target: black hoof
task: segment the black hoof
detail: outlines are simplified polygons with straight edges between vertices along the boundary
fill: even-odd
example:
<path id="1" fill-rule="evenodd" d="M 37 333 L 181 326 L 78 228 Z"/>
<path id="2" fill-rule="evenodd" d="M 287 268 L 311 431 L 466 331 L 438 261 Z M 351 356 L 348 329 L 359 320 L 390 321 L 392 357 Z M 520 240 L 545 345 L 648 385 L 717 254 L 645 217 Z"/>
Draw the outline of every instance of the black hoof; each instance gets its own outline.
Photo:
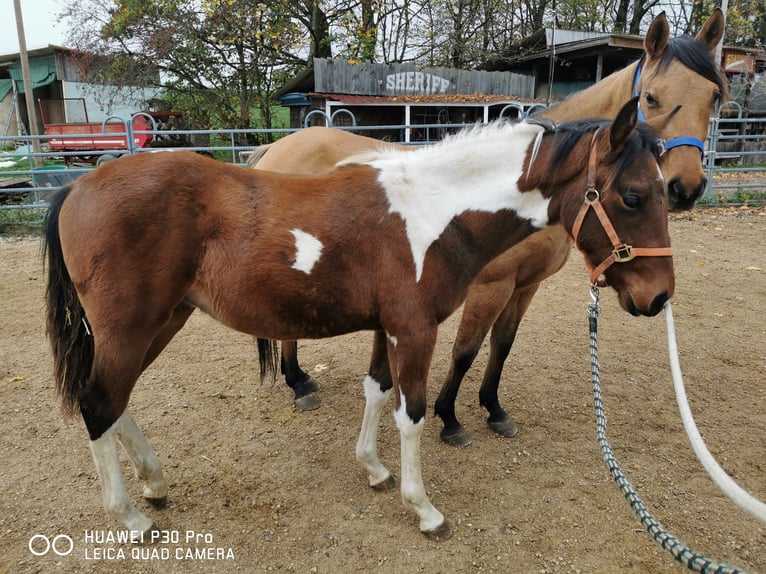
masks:
<path id="1" fill-rule="evenodd" d="M 314 410 L 319 408 L 321 403 L 318 396 L 313 392 L 298 398 L 294 399 L 294 405 L 296 409 L 304 411 L 309 411 Z"/>
<path id="2" fill-rule="evenodd" d="M 518 433 L 518 429 L 514 423 L 510 419 L 506 419 L 503 421 L 495 422 L 487 421 L 488 426 L 492 431 L 501 436 L 507 438 L 511 438 L 515 437 Z"/>
<path id="3" fill-rule="evenodd" d="M 396 488 L 396 484 L 395 479 L 390 474 L 386 479 L 379 483 L 372 485 L 371 484 L 371 488 L 377 492 L 390 492 Z"/>
<path id="4" fill-rule="evenodd" d="M 448 522 L 444 521 L 441 525 L 431 530 L 427 531 L 422 531 L 423 534 L 430 539 L 436 541 L 442 541 L 446 540 L 450 538 L 452 534 L 452 530 Z"/>
<path id="5" fill-rule="evenodd" d="M 167 505 L 167 497 L 163 497 L 159 498 L 144 498 L 153 508 L 160 510 L 165 509 Z"/>
<path id="6" fill-rule="evenodd" d="M 459 448 L 463 448 L 472 444 L 472 437 L 461 427 L 455 434 L 445 434 L 444 429 L 440 435 L 442 441 L 451 446 Z"/>

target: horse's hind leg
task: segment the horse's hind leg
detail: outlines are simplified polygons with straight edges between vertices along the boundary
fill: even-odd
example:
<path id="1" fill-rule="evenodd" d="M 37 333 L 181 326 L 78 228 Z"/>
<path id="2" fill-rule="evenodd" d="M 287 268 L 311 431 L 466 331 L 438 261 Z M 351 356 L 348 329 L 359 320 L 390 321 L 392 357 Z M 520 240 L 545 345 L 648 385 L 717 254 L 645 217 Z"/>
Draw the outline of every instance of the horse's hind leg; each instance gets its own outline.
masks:
<path id="1" fill-rule="evenodd" d="M 161 330 L 155 336 L 145 356 L 142 367 L 142 372 L 152 363 L 172 339 L 179 330 L 184 326 L 188 319 L 194 311 L 194 307 L 185 303 L 180 303 L 172 312 L 170 318 Z"/>
<path id="2" fill-rule="evenodd" d="M 110 515 L 123 524 L 132 532 L 145 533 L 152 529 L 153 523 L 149 518 L 137 511 L 130 498 L 127 491 L 117 449 L 116 436 L 121 425 L 121 420 L 119 419 L 97 438 L 92 440 L 90 444 L 93 458 L 101 485 L 105 509 Z"/>
<path id="3" fill-rule="evenodd" d="M 168 490 L 168 484 L 162 472 L 160 461 L 156 454 L 133 419 L 131 414 L 127 408 L 118 421 L 116 432 L 119 442 L 126 450 L 133 465 L 136 477 L 144 483 L 143 496 L 155 506 L 163 506 Z"/>
<path id="4" fill-rule="evenodd" d="M 161 501 L 167 496 L 167 483 L 162 473 L 160 462 L 133 419 L 127 408 L 128 399 L 135 383 L 141 373 L 157 356 L 184 324 L 194 309 L 189 306 L 180 304 L 171 314 L 168 320 L 142 352 L 138 345 L 130 346 L 123 343 L 128 340 L 137 341 L 141 339 L 140 333 L 133 337 L 123 336 L 122 343 L 113 340 L 114 349 L 97 348 L 98 353 L 91 379 L 80 399 L 80 408 L 91 439 L 90 447 L 101 484 L 105 508 L 110 515 L 121 522 L 131 531 L 144 533 L 152 528 L 153 522 L 137 510 L 129 498 L 117 450 L 117 439 L 128 453 L 138 477 L 145 482 L 144 495 L 148 500 Z"/>
<path id="5" fill-rule="evenodd" d="M 130 414 L 127 408 L 122 417 L 118 420 L 117 437 L 120 443 L 125 449 L 133 465 L 136 477 L 144 482 L 143 496 L 155 506 L 163 506 L 167 495 L 168 486 L 161 469 L 161 465 L 159 459 Z M 183 303 L 174 309 L 170 319 L 163 328 L 154 338 L 144 358 L 142 372 L 151 364 L 172 339 L 175 334 L 183 327 L 194 310 L 192 306 Z"/>
<path id="6" fill-rule="evenodd" d="M 389 491 L 395 486 L 395 482 L 391 474 L 379 461 L 377 450 L 377 437 L 382 411 L 391 394 L 392 383 L 390 373 L 385 333 L 381 331 L 376 331 L 374 341 L 370 367 L 369 371 L 363 382 L 366 402 L 362 425 L 356 448 L 356 458 L 368 471 L 370 484 L 373 489 L 381 491 Z"/>
<path id="7" fill-rule="evenodd" d="M 297 357 L 297 341 L 282 341 L 281 350 L 281 369 L 287 384 L 294 392 L 294 404 L 297 409 L 307 411 L 319 408 L 320 404 L 319 397 L 315 394 L 319 389 L 319 385 L 314 378 L 300 368 Z"/>
<path id="8" fill-rule="evenodd" d="M 490 413 L 487 422 L 489 428 L 499 435 L 509 438 L 514 437 L 518 431 L 517 427 L 500 405 L 498 397 L 498 391 L 500 379 L 505 362 L 511 350 L 521 321 L 528 308 L 530 303 L 540 284 L 537 283 L 528 287 L 516 290 L 498 319 L 493 326 L 490 342 L 490 352 L 487 365 L 479 394 L 479 402 Z"/>

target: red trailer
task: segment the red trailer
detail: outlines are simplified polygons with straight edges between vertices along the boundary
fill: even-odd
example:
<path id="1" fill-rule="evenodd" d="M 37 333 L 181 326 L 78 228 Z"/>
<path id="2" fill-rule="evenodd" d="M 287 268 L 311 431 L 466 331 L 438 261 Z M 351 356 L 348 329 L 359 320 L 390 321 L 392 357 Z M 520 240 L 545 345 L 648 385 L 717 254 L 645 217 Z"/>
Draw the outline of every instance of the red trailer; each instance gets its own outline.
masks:
<path id="1" fill-rule="evenodd" d="M 45 136 L 53 136 L 48 141 L 49 150 L 53 152 L 77 152 L 76 155 L 64 155 L 65 162 L 78 161 L 98 164 L 118 156 L 129 149 L 126 132 L 128 127 L 121 121 L 114 120 L 101 123 L 93 123 L 89 122 L 85 100 L 81 98 L 63 98 L 50 100 L 38 100 Z M 153 129 L 149 120 L 139 113 L 131 118 L 132 131 L 145 131 Z M 133 149 L 149 147 L 153 139 L 153 135 L 149 133 L 135 133 L 133 137 Z M 65 121 L 71 117 L 85 121 Z M 64 121 L 56 123 L 59 119 Z"/>

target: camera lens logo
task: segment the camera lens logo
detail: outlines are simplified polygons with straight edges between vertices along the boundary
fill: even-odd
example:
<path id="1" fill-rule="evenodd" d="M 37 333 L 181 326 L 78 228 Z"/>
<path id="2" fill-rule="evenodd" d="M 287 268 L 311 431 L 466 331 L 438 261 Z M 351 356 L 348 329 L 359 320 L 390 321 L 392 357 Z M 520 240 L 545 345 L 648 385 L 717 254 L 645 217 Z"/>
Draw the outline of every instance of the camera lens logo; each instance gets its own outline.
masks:
<path id="1" fill-rule="evenodd" d="M 42 556 L 47 555 L 50 551 L 59 556 L 67 556 L 72 553 L 74 546 L 73 538 L 65 534 L 61 534 L 57 535 L 51 539 L 45 535 L 41 534 L 35 534 L 29 540 L 28 547 L 30 552 L 36 556 Z"/>

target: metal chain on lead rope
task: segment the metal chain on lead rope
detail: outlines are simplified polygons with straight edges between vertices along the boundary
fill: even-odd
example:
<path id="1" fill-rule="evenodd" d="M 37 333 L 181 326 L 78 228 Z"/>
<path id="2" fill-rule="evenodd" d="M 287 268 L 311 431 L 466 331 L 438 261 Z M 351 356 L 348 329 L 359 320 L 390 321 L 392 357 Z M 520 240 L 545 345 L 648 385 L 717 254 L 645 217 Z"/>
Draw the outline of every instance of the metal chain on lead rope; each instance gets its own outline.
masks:
<path id="1" fill-rule="evenodd" d="M 746 571 L 726 564 L 714 561 L 695 551 L 666 530 L 652 515 L 623 472 L 606 437 L 606 418 L 601 391 L 599 369 L 597 335 L 597 319 L 600 314 L 598 286 L 592 285 L 590 292 L 593 303 L 587 306 L 589 317 L 590 349 L 592 383 L 596 421 L 597 440 L 600 447 L 603 459 L 612 476 L 642 524 L 658 545 L 669 552 L 677 561 L 693 571 L 705 574 L 747 574 Z"/>

